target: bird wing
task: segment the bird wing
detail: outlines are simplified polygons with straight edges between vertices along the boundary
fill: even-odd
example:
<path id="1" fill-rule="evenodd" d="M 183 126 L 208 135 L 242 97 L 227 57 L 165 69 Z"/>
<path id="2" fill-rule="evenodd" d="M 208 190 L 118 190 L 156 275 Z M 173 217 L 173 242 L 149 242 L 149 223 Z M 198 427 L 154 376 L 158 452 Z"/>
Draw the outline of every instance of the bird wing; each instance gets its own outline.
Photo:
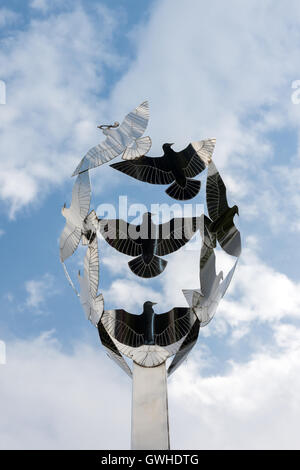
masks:
<path id="1" fill-rule="evenodd" d="M 168 376 L 170 376 L 182 363 L 187 357 L 193 347 L 196 343 L 198 338 L 200 327 L 200 323 L 198 319 L 196 319 L 193 325 L 188 334 L 181 345 L 180 348 L 173 359 L 168 369 Z"/>
<path id="2" fill-rule="evenodd" d="M 125 373 L 130 377 L 132 377 L 132 372 L 125 360 L 119 351 L 117 347 L 110 337 L 106 330 L 100 321 L 98 325 L 98 328 L 100 339 L 107 352 L 107 354 L 118 366 L 122 368 Z"/>
<path id="3" fill-rule="evenodd" d="M 114 129 L 111 129 L 111 134 L 119 143 L 125 147 L 131 143 L 133 139 L 137 139 L 141 137 L 144 133 L 148 124 L 150 114 L 149 113 L 149 104 L 147 100 L 140 105 L 128 114 L 126 116 L 120 126 Z"/>
<path id="4" fill-rule="evenodd" d="M 188 334 L 196 319 L 196 316 L 193 311 L 189 308 L 174 308 L 168 312 L 161 314 L 156 314 L 154 318 L 154 340 L 155 344 L 164 347 L 169 346 L 181 340 Z"/>
<path id="5" fill-rule="evenodd" d="M 163 157 L 156 158 L 143 156 L 136 160 L 132 160 L 128 161 L 120 162 L 110 165 L 111 167 L 128 175 L 138 180 L 152 184 L 170 184 L 175 180 L 173 173 L 165 166 L 163 161 Z"/>
<path id="6" fill-rule="evenodd" d="M 174 218 L 167 222 L 163 224 L 159 225 L 159 238 L 157 244 L 157 251 L 154 253 L 159 256 L 163 256 L 171 253 L 176 251 L 186 244 L 193 236 L 199 227 L 200 221 L 200 217 L 193 217 L 189 218 Z"/>
<path id="7" fill-rule="evenodd" d="M 220 245 L 224 251 L 233 256 L 239 257 L 241 253 L 241 236 L 239 230 L 235 226 L 233 221 L 231 226 L 225 230 L 219 230 L 217 233 L 217 238 Z"/>
<path id="8" fill-rule="evenodd" d="M 135 228 L 136 226 L 128 223 L 121 219 L 111 219 L 109 220 L 101 220 L 99 224 L 101 233 L 107 243 L 120 252 L 129 256 L 137 256 L 142 254 L 142 248 L 140 243 L 136 240 L 130 237 L 130 234 L 136 233 Z"/>
<path id="9" fill-rule="evenodd" d="M 138 347 L 144 344 L 143 326 L 141 322 L 140 315 L 134 315 L 129 313 L 122 309 L 115 310 L 110 310 L 104 311 L 100 321 L 112 339 L 117 341 L 123 345 L 131 347 Z"/>
<path id="10" fill-rule="evenodd" d="M 83 171 L 94 168 L 104 163 L 109 161 L 122 153 L 128 145 L 132 143 L 133 140 L 142 136 L 147 126 L 149 118 L 149 106 L 147 101 L 144 102 L 126 116 L 121 125 L 116 128 L 109 129 L 108 134 L 105 140 L 99 144 L 91 148 L 83 158 L 75 170 L 72 176 L 80 173 Z"/>
<path id="11" fill-rule="evenodd" d="M 216 167 L 212 161 L 208 167 L 208 172 L 206 186 L 206 194 L 209 217 L 214 221 L 221 215 L 229 208 L 226 195 L 226 187 Z"/>
<path id="12" fill-rule="evenodd" d="M 182 151 L 178 153 L 178 158 L 180 159 L 182 168 L 186 177 L 195 177 L 205 169 L 207 165 L 211 160 L 211 158 L 215 145 L 215 139 L 210 139 L 208 140 L 204 140 L 190 144 Z"/>
<path id="13" fill-rule="evenodd" d="M 98 244 L 97 237 L 95 237 L 92 243 L 89 244 L 86 253 L 84 260 L 84 275 L 82 278 L 79 274 L 79 279 L 82 285 L 86 285 L 90 298 L 95 299 L 97 295 L 98 290 L 99 278 L 99 263 L 98 248 Z"/>
<path id="14" fill-rule="evenodd" d="M 63 268 L 67 279 L 70 285 L 74 291 L 77 296 L 80 297 L 80 296 L 70 276 L 66 266 L 64 262 L 62 262 Z"/>
<path id="15" fill-rule="evenodd" d="M 65 226 L 60 238 L 60 256 L 61 262 L 63 262 L 74 253 L 77 248 L 81 238 L 82 232 L 81 228 L 75 226 L 67 220 Z"/>
<path id="16" fill-rule="evenodd" d="M 90 206 L 91 190 L 89 175 L 88 171 L 84 172 L 79 174 L 74 184 L 72 192 L 72 200 L 70 208 L 71 213 L 80 214 L 82 221 L 88 214 Z"/>

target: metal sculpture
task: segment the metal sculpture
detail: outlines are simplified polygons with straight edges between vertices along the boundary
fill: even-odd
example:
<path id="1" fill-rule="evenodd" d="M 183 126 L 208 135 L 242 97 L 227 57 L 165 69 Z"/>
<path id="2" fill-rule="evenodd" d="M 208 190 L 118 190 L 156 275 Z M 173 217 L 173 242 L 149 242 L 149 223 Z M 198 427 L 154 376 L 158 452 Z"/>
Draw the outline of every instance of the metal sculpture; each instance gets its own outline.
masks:
<path id="1" fill-rule="evenodd" d="M 133 380 L 132 409 L 132 449 L 169 449 L 169 437 L 167 395 L 167 378 L 181 365 L 197 342 L 200 329 L 210 322 L 232 279 L 241 251 L 241 235 L 234 223 L 234 216 L 239 213 L 237 206 L 230 207 L 227 201 L 225 184 L 211 159 L 215 144 L 215 139 L 194 142 L 181 152 L 174 152 L 169 144 L 163 144 L 164 156 L 160 158 L 153 158 L 145 155 L 152 145 L 149 137 L 141 137 L 147 126 L 149 115 L 147 101 L 128 115 L 122 124 L 106 125 L 99 126 L 108 137 L 105 141 L 89 151 L 73 174 L 78 174 L 73 188 L 71 205 L 69 209 L 64 206 L 62 212 L 66 219 L 66 225 L 60 239 L 60 258 L 69 281 L 78 296 L 88 319 L 97 327 L 100 339 L 109 357 Z M 151 278 L 161 274 L 168 264 L 161 257 L 172 253 L 183 247 L 194 235 L 199 228 L 201 235 L 199 289 L 186 289 L 182 291 L 189 307 L 175 307 L 164 313 L 154 313 L 154 302 L 148 301 L 144 303 L 142 312 L 139 316 L 128 312 L 121 308 L 105 311 L 103 294 L 98 293 L 99 281 L 99 259 L 97 233 L 98 229 L 108 244 L 123 254 L 134 257 L 128 264 L 132 272 L 140 277 Z M 123 159 L 139 159 L 110 165 L 122 172 L 139 180 L 154 184 L 170 184 L 167 194 L 176 199 L 183 200 L 195 197 L 200 191 L 200 181 L 192 179 L 207 168 L 206 197 L 208 216 L 172 219 L 166 223 L 157 225 L 152 222 L 151 212 L 145 212 L 141 225 L 133 225 L 121 219 L 98 219 L 94 210 L 90 211 L 90 201 L 91 191 L 88 170 L 108 161 L 123 152 Z M 87 246 L 84 262 L 83 275 L 78 274 L 79 294 L 65 266 L 65 260 L 73 254 L 81 241 Z M 224 278 L 223 272 L 216 273 L 216 254 L 217 242 L 226 253 L 235 257 L 234 265 Z M 170 357 L 168 370 L 165 363 Z"/>
<path id="2" fill-rule="evenodd" d="M 154 367 L 163 363 L 170 357 L 177 353 L 197 318 L 192 309 L 186 308 L 174 308 L 168 312 L 156 315 L 153 309 L 153 302 L 148 301 L 144 303 L 143 312 L 139 315 L 131 314 L 123 310 L 110 310 L 103 313 L 100 323 L 105 329 L 120 352 L 141 366 L 148 367 Z"/>
<path id="3" fill-rule="evenodd" d="M 119 162 L 109 166 L 124 173 L 134 178 L 147 183 L 164 185 L 171 184 L 165 192 L 171 197 L 178 200 L 189 200 L 196 196 L 200 191 L 201 185 L 200 180 L 190 179 L 195 177 L 203 171 L 211 160 L 215 145 L 216 139 L 209 139 L 189 144 L 183 151 L 176 152 L 171 148 L 173 144 L 167 143 L 163 144 L 162 148 L 165 154 L 162 157 L 156 158 L 144 156 L 135 161 Z"/>
<path id="4" fill-rule="evenodd" d="M 146 129 L 149 118 L 149 106 L 147 100 L 127 115 L 121 125 L 117 122 L 113 125 L 106 125 L 98 126 L 103 132 L 106 137 L 105 141 L 90 149 L 81 161 L 75 170 L 72 176 L 76 175 L 84 171 L 97 167 L 123 153 L 122 158 L 128 160 L 138 158 L 148 152 L 151 147 L 151 140 L 149 136 L 142 137 Z"/>
<path id="5" fill-rule="evenodd" d="M 95 237 L 98 224 L 98 219 L 94 210 L 89 213 L 90 206 L 91 190 L 89 176 L 88 172 L 84 172 L 78 176 L 73 187 L 72 196 L 72 201 L 69 209 L 67 208 L 65 203 L 62 209 L 62 214 L 66 219 L 66 224 L 60 239 L 60 259 L 63 262 L 74 253 L 78 246 L 81 239 L 84 245 L 88 245 Z"/>
<path id="6" fill-rule="evenodd" d="M 130 224 L 121 219 L 115 220 L 102 220 L 100 224 L 101 233 L 108 244 L 120 252 L 129 256 L 136 257 L 127 264 L 133 273 L 140 277 L 147 278 L 155 277 L 162 273 L 166 267 L 167 261 L 160 258 L 176 251 L 186 244 L 193 236 L 197 230 L 197 218 L 174 218 L 164 224 L 156 225 L 151 221 L 152 215 L 150 212 L 144 214 L 142 224 L 138 225 Z"/>
<path id="7" fill-rule="evenodd" d="M 90 320 L 93 325 L 97 327 L 104 310 L 104 299 L 102 294 L 98 295 L 99 275 L 98 241 L 96 236 L 89 244 L 84 260 L 84 274 L 82 277 L 79 270 L 78 277 L 80 288 L 80 300 L 88 320 Z"/>

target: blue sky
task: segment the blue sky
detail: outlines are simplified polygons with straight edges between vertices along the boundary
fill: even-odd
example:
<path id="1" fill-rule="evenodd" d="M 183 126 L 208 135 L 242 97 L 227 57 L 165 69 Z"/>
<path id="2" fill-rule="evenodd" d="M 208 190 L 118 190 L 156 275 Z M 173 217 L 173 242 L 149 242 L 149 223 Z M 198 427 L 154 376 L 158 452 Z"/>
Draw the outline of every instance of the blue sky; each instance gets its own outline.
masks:
<path id="1" fill-rule="evenodd" d="M 150 101 L 150 121 L 147 130 L 153 141 L 151 155 L 160 156 L 162 143 L 172 141 L 178 151 L 193 140 L 216 137 L 215 163 L 227 184 L 230 204 L 239 204 L 240 216 L 238 222 L 243 238 L 243 253 L 232 284 L 213 321 L 201 331 L 198 344 L 187 361 L 169 382 L 171 444 L 175 448 L 299 448 L 296 431 L 300 415 L 298 370 L 300 357 L 300 273 L 299 269 L 300 197 L 299 188 L 300 166 L 299 138 L 300 106 L 292 101 L 292 83 L 299 79 L 300 9 L 298 2 L 291 0 L 288 9 L 283 3 L 231 0 L 227 2 L 190 0 L 186 5 L 176 0 L 147 1 L 68 1 L 33 0 L 2 2 L 0 10 L 0 79 L 6 82 L 7 104 L 0 106 L 0 228 L 2 247 L 0 338 L 7 345 L 7 364 L 0 367 L 0 448 L 125 448 L 129 446 L 130 410 L 130 382 L 106 357 L 98 340 L 97 332 L 86 320 L 79 302 L 67 282 L 59 260 L 59 237 L 64 225 L 60 207 L 70 201 L 73 181 L 70 176 L 84 154 L 102 138 L 96 125 L 121 119 L 125 114 L 146 99 Z M 168 256 L 168 270 L 152 282 L 141 281 L 128 271 L 126 256 L 117 255 L 101 242 L 100 290 L 104 295 L 107 307 L 123 307 L 138 314 L 143 301 L 157 297 L 160 311 L 185 303 L 181 288 L 198 288 L 198 260 L 194 250 Z M 163 188 L 145 185 L 115 172 L 106 165 L 91 172 L 94 209 L 103 203 L 116 202 L 119 194 L 127 195 L 129 204 L 171 203 Z M 80 249 L 67 264 L 74 279 L 81 265 L 84 250 Z M 219 266 L 228 270 L 233 261 L 219 254 Z M 115 404 L 115 413 L 109 413 L 107 402 Z M 203 190 L 196 203 L 204 203 Z M 83 423 L 81 427 L 73 426 L 73 420 Z M 121 431 L 115 436 L 116 425 Z"/>

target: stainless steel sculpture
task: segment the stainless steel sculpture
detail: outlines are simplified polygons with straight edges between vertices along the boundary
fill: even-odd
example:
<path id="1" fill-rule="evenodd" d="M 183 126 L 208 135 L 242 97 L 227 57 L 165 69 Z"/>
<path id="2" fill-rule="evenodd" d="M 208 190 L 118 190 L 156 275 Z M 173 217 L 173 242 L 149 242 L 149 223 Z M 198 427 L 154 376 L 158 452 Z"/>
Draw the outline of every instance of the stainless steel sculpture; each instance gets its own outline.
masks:
<path id="1" fill-rule="evenodd" d="M 164 153 L 163 157 L 156 158 L 144 156 L 136 161 L 121 162 L 110 165 L 114 168 L 134 178 L 147 183 L 164 185 L 171 184 L 165 192 L 171 197 L 178 200 L 190 200 L 200 192 L 201 184 L 199 180 L 192 179 L 204 170 L 206 166 L 211 160 L 215 145 L 216 139 L 208 139 L 190 144 L 180 152 L 176 152 L 171 148 L 173 144 L 166 143 L 162 146 Z"/>
<path id="2" fill-rule="evenodd" d="M 148 103 L 145 102 L 128 115 L 122 124 L 99 126 L 107 136 L 105 141 L 89 151 L 75 171 L 78 176 L 73 187 L 71 207 L 61 210 L 67 222 L 60 239 L 60 256 L 67 278 L 79 297 L 87 317 L 98 330 L 100 340 L 108 355 L 133 381 L 132 408 L 132 449 L 170 449 L 168 416 L 167 379 L 183 362 L 197 342 L 200 329 L 210 322 L 232 279 L 241 251 L 241 236 L 234 223 L 234 216 L 239 213 L 237 206 L 230 207 L 227 201 L 225 184 L 211 159 L 215 145 L 215 138 L 194 142 L 181 152 L 173 152 L 170 144 L 163 144 L 164 154 L 162 158 L 152 158 L 145 155 L 151 147 L 150 137 L 142 137 L 147 125 L 149 116 Z M 161 274 L 166 268 L 168 262 L 160 257 L 172 253 L 184 246 L 193 236 L 199 228 L 202 240 L 200 250 L 200 288 L 183 290 L 188 307 L 175 307 L 164 313 L 154 313 L 154 302 L 146 301 L 139 316 L 119 308 L 105 311 L 103 294 L 99 293 L 99 260 L 97 230 L 101 232 L 107 243 L 120 252 L 135 258 L 127 264 L 138 277 L 151 278 Z M 175 218 L 163 224 L 155 225 L 152 221 L 150 212 L 145 213 L 141 225 L 130 224 L 122 220 L 98 220 L 95 212 L 90 210 L 91 191 L 88 170 L 108 161 L 123 152 L 123 159 L 138 160 L 116 163 L 112 167 L 139 180 L 154 184 L 170 184 L 167 194 L 176 199 L 183 200 L 195 197 L 201 189 L 200 181 L 192 179 L 207 168 L 206 197 L 208 216 L 185 218 Z M 65 260 L 75 252 L 81 240 L 87 246 L 84 261 L 83 276 L 79 271 L 78 280 L 80 288 L 78 292 L 65 266 Z M 228 254 L 234 257 L 234 265 L 224 278 L 223 272 L 216 273 L 216 255 L 217 243 Z M 170 362 L 167 369 L 166 363 L 169 358 Z"/>
<path id="3" fill-rule="evenodd" d="M 127 115 L 120 126 L 117 122 L 113 125 L 106 125 L 98 126 L 103 132 L 106 137 L 105 141 L 90 149 L 83 158 L 74 172 L 73 176 L 90 169 L 97 167 L 123 153 L 122 158 L 126 160 L 136 159 L 145 154 L 151 149 L 151 140 L 149 136 L 142 137 L 146 129 L 149 118 L 149 106 L 147 100 Z"/>

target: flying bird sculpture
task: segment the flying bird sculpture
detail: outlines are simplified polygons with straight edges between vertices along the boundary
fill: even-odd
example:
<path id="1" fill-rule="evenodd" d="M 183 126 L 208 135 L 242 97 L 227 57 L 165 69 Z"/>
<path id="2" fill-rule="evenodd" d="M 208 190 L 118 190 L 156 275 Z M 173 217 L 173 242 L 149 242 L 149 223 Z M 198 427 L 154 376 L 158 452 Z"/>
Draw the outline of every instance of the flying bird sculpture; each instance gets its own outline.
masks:
<path id="1" fill-rule="evenodd" d="M 120 252 L 129 256 L 135 257 L 128 264 L 132 272 L 140 277 L 147 278 L 152 278 L 162 273 L 167 265 L 167 261 L 159 257 L 167 255 L 176 251 L 186 244 L 193 236 L 198 228 L 199 218 L 195 217 L 189 218 L 174 218 L 163 224 L 157 225 L 152 222 L 152 214 L 148 212 L 143 215 L 142 224 L 138 225 L 130 224 L 121 219 L 101 220 L 99 225 L 100 230 L 107 243 Z"/>
<path id="2" fill-rule="evenodd" d="M 148 301 L 144 303 L 143 312 L 139 315 L 129 313 L 122 309 L 104 311 L 104 312 L 98 325 L 98 329 L 103 327 L 116 347 L 118 351 L 134 361 L 138 364 L 145 367 L 154 367 L 165 362 L 167 358 L 177 353 L 197 319 L 195 314 L 190 308 L 174 308 L 168 312 L 161 314 L 156 314 L 153 309 L 154 302 Z"/>
<path id="3" fill-rule="evenodd" d="M 151 140 L 149 136 L 142 137 L 146 129 L 149 118 L 149 106 L 147 100 L 127 115 L 121 125 L 117 122 L 112 125 L 104 125 L 98 126 L 103 132 L 106 137 L 104 141 L 89 150 L 87 154 L 83 158 L 75 170 L 72 176 L 76 175 L 84 171 L 97 167 L 123 153 L 122 158 L 126 160 L 136 159 L 148 152 L 151 147 Z"/>
<path id="4" fill-rule="evenodd" d="M 217 240 L 224 251 L 233 256 L 238 257 L 241 252 L 241 239 L 239 230 L 236 227 L 233 221 L 235 214 L 239 214 L 238 208 L 235 204 L 233 207 L 229 207 L 226 195 L 226 187 L 217 169 L 213 162 L 211 162 L 208 167 L 208 173 L 206 187 L 206 196 L 208 212 L 211 222 L 209 225 L 209 231 Z"/>
<path id="5" fill-rule="evenodd" d="M 104 300 L 102 294 L 98 294 L 99 278 L 99 267 L 98 244 L 97 236 L 88 246 L 84 261 L 84 272 L 82 277 L 79 270 L 78 277 L 80 288 L 80 300 L 88 320 L 90 320 L 93 325 L 97 327 L 99 321 L 104 309 Z"/>
<path id="6" fill-rule="evenodd" d="M 95 238 L 98 226 L 98 219 L 94 210 L 89 213 L 90 205 L 90 198 L 91 190 L 89 176 L 88 172 L 84 172 L 78 176 L 73 187 L 71 204 L 69 208 L 66 208 L 66 203 L 62 209 L 62 214 L 66 219 L 66 224 L 60 238 L 60 258 L 62 263 L 74 253 L 78 246 L 81 239 L 83 245 L 87 245 Z"/>
<path id="7" fill-rule="evenodd" d="M 211 160 L 215 145 L 216 139 L 209 139 L 189 144 L 183 151 L 176 152 L 171 148 L 173 144 L 167 143 L 163 144 L 164 155 L 158 158 L 143 156 L 137 160 L 132 161 L 120 162 L 110 165 L 113 168 L 141 181 L 153 184 L 170 185 L 165 192 L 171 197 L 178 200 L 187 200 L 193 198 L 199 193 L 201 185 L 200 181 L 192 179 L 204 170 Z"/>

